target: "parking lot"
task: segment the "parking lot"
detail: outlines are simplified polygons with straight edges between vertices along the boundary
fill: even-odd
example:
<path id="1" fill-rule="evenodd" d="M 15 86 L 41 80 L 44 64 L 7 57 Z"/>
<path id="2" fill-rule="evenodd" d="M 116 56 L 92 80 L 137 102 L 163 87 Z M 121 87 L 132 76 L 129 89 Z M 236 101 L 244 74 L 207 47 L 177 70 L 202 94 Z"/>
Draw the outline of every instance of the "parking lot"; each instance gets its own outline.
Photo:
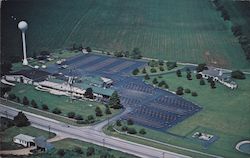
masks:
<path id="1" fill-rule="evenodd" d="M 113 89 L 117 91 L 121 97 L 121 102 L 125 108 L 129 107 L 133 110 L 126 115 L 121 118 L 123 119 L 132 119 L 135 123 L 155 129 L 160 130 L 165 130 L 171 127 L 190 116 L 201 110 L 200 107 L 174 94 L 145 83 L 143 82 L 142 77 L 135 77 L 130 75 L 132 71 L 136 68 L 141 67 L 147 64 L 147 62 L 142 60 L 133 60 L 122 58 L 117 58 L 104 55 L 88 54 L 86 55 L 82 54 L 68 59 L 62 64 L 68 65 L 68 68 L 62 70 L 59 65 L 54 64 L 54 65 L 49 66 L 47 70 L 52 73 L 61 73 L 68 76 L 96 76 L 96 75 L 105 77 L 110 78 L 114 81 Z"/>

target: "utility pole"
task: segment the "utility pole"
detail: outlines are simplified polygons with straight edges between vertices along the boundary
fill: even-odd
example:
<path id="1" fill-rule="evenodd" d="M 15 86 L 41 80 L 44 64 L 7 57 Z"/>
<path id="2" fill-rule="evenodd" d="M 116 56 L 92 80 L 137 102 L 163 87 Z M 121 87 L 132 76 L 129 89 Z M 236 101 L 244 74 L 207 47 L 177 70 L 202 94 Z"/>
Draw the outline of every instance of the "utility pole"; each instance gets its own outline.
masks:
<path id="1" fill-rule="evenodd" d="M 49 130 L 49 139 L 50 137 L 50 133 L 51 135 L 50 128 L 51 130 L 50 126 L 51 125 L 48 126 Z"/>

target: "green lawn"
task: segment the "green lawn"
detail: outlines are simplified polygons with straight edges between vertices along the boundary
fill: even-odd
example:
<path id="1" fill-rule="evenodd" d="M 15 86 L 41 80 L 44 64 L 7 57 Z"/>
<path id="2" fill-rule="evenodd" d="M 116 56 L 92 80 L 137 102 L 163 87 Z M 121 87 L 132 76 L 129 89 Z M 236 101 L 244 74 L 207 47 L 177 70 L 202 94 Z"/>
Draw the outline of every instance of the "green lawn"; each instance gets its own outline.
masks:
<path id="1" fill-rule="evenodd" d="M 15 87 L 13 87 L 10 93 L 14 93 L 17 96 L 22 100 L 25 95 L 29 100 L 31 102 L 32 99 L 35 100 L 39 107 L 40 110 L 42 104 L 47 104 L 50 112 L 55 108 L 57 107 L 57 108 L 61 109 L 62 113 L 61 115 L 67 117 L 67 113 L 70 112 L 74 112 L 81 115 L 85 118 L 90 115 L 93 115 L 96 119 L 94 120 L 99 121 L 106 119 L 111 116 L 116 114 L 119 113 L 119 110 L 115 110 L 111 109 L 112 115 L 106 115 L 105 112 L 106 107 L 103 104 L 95 102 L 74 100 L 72 103 L 69 98 L 70 97 L 62 96 L 57 96 L 49 93 L 36 90 L 34 86 L 30 85 L 21 84 L 17 83 Z M 95 117 L 95 109 L 98 105 L 99 106 L 103 112 L 103 116 L 101 117 Z"/>
<path id="2" fill-rule="evenodd" d="M 57 153 L 58 150 L 60 149 L 64 149 L 66 153 L 63 157 L 67 158 L 74 157 L 87 157 L 86 154 L 87 148 L 90 147 L 94 147 L 95 149 L 95 154 L 91 156 L 88 157 L 91 158 L 100 158 L 100 156 L 106 153 L 107 153 L 111 156 L 112 155 L 116 158 L 136 158 L 135 156 L 124 153 L 114 150 L 106 148 L 89 143 L 73 139 L 66 139 L 56 142 L 52 143 L 55 145 L 55 150 L 53 152 L 45 154 L 41 154 L 30 156 L 31 157 L 38 157 L 55 158 L 60 157 Z M 83 153 L 84 154 L 79 154 L 74 151 L 75 147 L 79 147 L 82 149 Z"/>
<path id="3" fill-rule="evenodd" d="M 30 1 L 21 2 L 17 1 L 5 1 L 2 6 L 3 18 L 1 19 L 2 25 L 2 52 L 4 60 L 13 59 L 11 56 L 18 56 L 22 57 L 22 48 L 20 31 L 17 28 L 17 24 L 21 19 L 25 19 L 29 23 L 29 28 L 26 32 L 27 38 L 27 47 L 28 57 L 43 50 L 52 50 L 63 48 L 71 48 L 75 42 L 78 46 L 81 44 L 85 47 L 89 46 L 96 49 L 108 51 L 132 51 L 134 47 L 140 48 L 143 54 L 143 56 L 176 61 L 197 63 L 206 62 L 216 62 L 225 67 L 245 68 L 249 68 L 250 64 L 245 60 L 245 56 L 237 40 L 233 35 L 230 29 L 231 26 L 229 22 L 225 22 L 209 0 L 143 0 L 109 0 L 81 1 L 75 0 L 71 1 L 65 0 L 45 0 L 36 2 Z"/>
<path id="4" fill-rule="evenodd" d="M 13 142 L 13 137 L 14 137 L 19 134 L 24 134 L 35 137 L 40 136 L 44 136 L 46 138 L 51 138 L 55 136 L 54 132 L 49 134 L 49 132 L 38 129 L 30 126 L 24 127 L 18 127 L 14 126 L 0 132 L 1 143 L 0 148 L 1 150 L 5 150 L 23 148 L 23 147 L 18 145 Z"/>
<path id="5" fill-rule="evenodd" d="M 218 84 L 216 89 L 211 89 L 209 85 L 207 84 L 203 86 L 199 85 L 199 79 L 198 81 L 192 73 L 193 80 L 187 80 L 186 76 L 186 72 L 182 72 L 183 77 L 177 77 L 175 73 L 162 75 L 163 78 L 158 78 L 158 81 L 165 80 L 171 91 L 175 91 L 178 86 L 182 86 L 198 93 L 198 97 L 194 97 L 189 94 L 184 94 L 183 97 L 197 104 L 203 108 L 202 111 L 187 119 L 168 130 L 168 132 L 181 136 L 182 137 L 173 136 L 164 132 L 158 132 L 147 128 L 145 137 L 176 145 L 209 153 L 211 154 L 215 154 L 227 157 L 247 157 L 247 155 L 242 154 L 235 150 L 235 146 L 239 141 L 250 138 L 250 126 L 248 125 L 250 121 L 250 105 L 249 101 L 250 95 L 250 75 L 247 75 L 247 80 L 236 80 L 239 86 L 235 91 Z M 218 136 L 219 138 L 214 144 L 210 145 L 208 149 L 204 149 L 200 143 L 191 139 L 192 134 L 197 131 L 205 131 L 211 134 Z M 126 136 L 121 136 L 121 137 L 139 142 L 141 141 L 136 138 L 129 138 Z M 136 125 L 134 127 L 138 130 L 144 127 L 140 126 Z M 196 155 L 191 155 L 195 157 L 201 157 Z M 141 142 L 147 143 L 145 140 Z M 151 82 L 153 78 L 151 77 Z"/>

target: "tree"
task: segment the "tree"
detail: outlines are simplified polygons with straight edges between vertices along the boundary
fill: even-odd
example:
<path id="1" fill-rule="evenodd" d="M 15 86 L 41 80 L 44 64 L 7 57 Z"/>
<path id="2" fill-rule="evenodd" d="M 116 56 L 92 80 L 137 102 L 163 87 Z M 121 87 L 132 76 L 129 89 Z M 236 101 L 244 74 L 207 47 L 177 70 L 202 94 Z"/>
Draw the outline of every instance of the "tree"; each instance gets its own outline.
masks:
<path id="1" fill-rule="evenodd" d="M 2 61 L 0 62 L 0 66 L 1 72 L 0 70 L 1 76 L 3 76 L 7 74 L 11 71 L 12 65 L 10 61 Z"/>
<path id="2" fill-rule="evenodd" d="M 60 109 L 58 108 L 54 108 L 52 112 L 55 114 L 61 114 L 62 113 Z"/>
<path id="3" fill-rule="evenodd" d="M 77 120 L 83 120 L 83 117 L 79 114 L 74 117 L 76 121 Z"/>
<path id="4" fill-rule="evenodd" d="M 31 125 L 30 124 L 30 123 L 28 119 L 23 112 L 19 112 L 14 118 L 14 122 L 17 127 L 22 127 Z"/>
<path id="5" fill-rule="evenodd" d="M 164 81 L 160 81 L 162 82 L 159 82 L 158 86 L 161 87 L 165 85 L 167 83 Z"/>
<path id="6" fill-rule="evenodd" d="M 117 126 L 121 126 L 122 124 L 121 125 L 121 120 L 116 120 L 116 124 Z"/>
<path id="7" fill-rule="evenodd" d="M 152 82 L 153 84 L 157 84 L 158 83 L 157 78 L 154 78 Z"/>
<path id="8" fill-rule="evenodd" d="M 135 128 L 128 128 L 127 131 L 129 134 L 136 134 L 137 132 Z"/>
<path id="9" fill-rule="evenodd" d="M 100 107 L 96 107 L 95 111 L 96 115 L 96 116 L 100 117 L 103 116 L 102 111 Z"/>
<path id="10" fill-rule="evenodd" d="M 215 81 L 211 81 L 210 83 L 210 87 L 213 89 L 216 88 Z"/>
<path id="11" fill-rule="evenodd" d="M 207 70 L 208 69 L 205 63 L 200 63 L 202 64 L 198 64 L 197 68 L 196 66 L 196 71 L 198 72 L 202 72 L 203 70 Z"/>
<path id="12" fill-rule="evenodd" d="M 93 99 L 94 97 L 92 88 L 87 88 L 84 95 L 87 99 L 88 98 Z"/>
<path id="13" fill-rule="evenodd" d="M 158 61 L 159 65 L 163 66 L 164 65 L 164 61 L 162 60 L 160 60 Z"/>
<path id="14" fill-rule="evenodd" d="M 188 72 L 186 77 L 187 77 L 188 80 L 192 80 L 191 72 Z"/>
<path id="15" fill-rule="evenodd" d="M 135 69 L 134 69 L 132 73 L 133 75 L 137 75 L 139 73 L 139 69 L 137 68 Z"/>
<path id="16" fill-rule="evenodd" d="M 242 71 L 238 70 L 234 71 L 233 70 L 231 74 L 232 78 L 239 79 L 245 79 L 246 78 L 244 73 Z"/>
<path id="17" fill-rule="evenodd" d="M 178 87 L 176 93 L 178 95 L 183 95 L 183 87 Z"/>
<path id="18" fill-rule="evenodd" d="M 91 156 L 95 154 L 95 148 L 93 147 L 88 147 L 86 153 L 87 156 Z"/>
<path id="19" fill-rule="evenodd" d="M 70 112 L 67 114 L 68 118 L 74 118 L 75 116 L 75 112 Z"/>
<path id="20" fill-rule="evenodd" d="M 123 57 L 123 53 L 120 51 L 115 51 L 114 54 L 114 56 L 119 57 Z"/>
<path id="21" fill-rule="evenodd" d="M 164 71 L 165 70 L 164 67 L 160 66 L 159 69 L 160 71 Z"/>
<path id="22" fill-rule="evenodd" d="M 61 157 L 62 157 L 66 154 L 65 153 L 64 149 L 59 149 L 57 152 L 57 154 Z"/>
<path id="23" fill-rule="evenodd" d="M 169 88 L 169 87 L 167 83 L 165 85 L 166 90 L 167 89 Z"/>
<path id="24" fill-rule="evenodd" d="M 83 154 L 83 152 L 81 148 L 77 146 L 74 148 L 74 151 L 79 154 Z"/>
<path id="25" fill-rule="evenodd" d="M 202 79 L 200 79 L 200 85 L 205 85 L 205 81 Z"/>
<path id="26" fill-rule="evenodd" d="M 144 77 L 145 80 L 149 80 L 150 78 L 148 74 L 147 73 Z"/>
<path id="27" fill-rule="evenodd" d="M 176 73 L 177 76 L 180 77 L 182 76 L 181 71 L 182 70 L 177 70 Z"/>
<path id="28" fill-rule="evenodd" d="M 17 99 L 17 103 L 20 103 L 21 102 L 19 97 L 15 98 Z"/>
<path id="29" fill-rule="evenodd" d="M 106 107 L 105 112 L 105 114 L 110 115 L 108 114 L 112 114 L 112 113 L 109 107 Z"/>
<path id="30" fill-rule="evenodd" d="M 191 90 L 187 88 L 183 91 L 185 91 L 185 93 L 191 93 Z"/>
<path id="31" fill-rule="evenodd" d="M 145 74 L 147 73 L 146 69 L 144 68 L 143 67 L 142 73 Z"/>
<path id="32" fill-rule="evenodd" d="M 193 96 L 197 96 L 199 95 L 195 92 L 192 92 L 191 95 Z"/>
<path id="33" fill-rule="evenodd" d="M 131 54 L 131 57 L 134 59 L 140 59 L 142 56 L 141 52 L 139 48 L 134 48 Z"/>
<path id="34" fill-rule="evenodd" d="M 29 101 L 27 97 L 25 95 L 23 98 L 23 104 L 25 105 L 29 105 Z"/>
<path id="35" fill-rule="evenodd" d="M 42 109 L 46 111 L 49 109 L 47 105 L 46 104 L 42 104 Z"/>
<path id="36" fill-rule="evenodd" d="M 11 93 L 10 95 L 9 93 L 8 99 L 13 100 L 15 100 L 17 98 L 15 94 Z"/>
<path id="37" fill-rule="evenodd" d="M 125 126 L 122 126 L 121 130 L 123 131 L 127 131 L 128 129 L 128 127 L 124 125 Z"/>
<path id="38" fill-rule="evenodd" d="M 34 108 L 38 108 L 37 104 L 33 99 L 31 102 L 32 107 Z"/>
<path id="39" fill-rule="evenodd" d="M 109 105 L 111 108 L 118 109 L 122 108 L 122 105 L 120 103 L 120 98 L 117 92 L 115 91 L 110 98 L 109 103 Z"/>
<path id="40" fill-rule="evenodd" d="M 154 68 L 151 68 L 150 71 L 152 73 L 156 73 L 158 71 Z"/>
<path id="41" fill-rule="evenodd" d="M 196 75 L 196 79 L 201 79 L 202 77 L 202 75 L 198 73 Z"/>
<path id="42" fill-rule="evenodd" d="M 129 51 L 125 51 L 124 54 L 125 57 L 129 57 L 130 55 Z"/>
<path id="43" fill-rule="evenodd" d="M 127 121 L 127 125 L 133 125 L 134 124 L 132 119 L 128 119 Z"/>
<path id="44" fill-rule="evenodd" d="M 89 47 L 87 47 L 85 48 L 87 52 L 92 52 L 92 49 Z"/>
<path id="45" fill-rule="evenodd" d="M 146 132 L 145 129 L 141 128 L 143 129 L 140 129 L 139 133 L 143 135 L 147 133 Z"/>

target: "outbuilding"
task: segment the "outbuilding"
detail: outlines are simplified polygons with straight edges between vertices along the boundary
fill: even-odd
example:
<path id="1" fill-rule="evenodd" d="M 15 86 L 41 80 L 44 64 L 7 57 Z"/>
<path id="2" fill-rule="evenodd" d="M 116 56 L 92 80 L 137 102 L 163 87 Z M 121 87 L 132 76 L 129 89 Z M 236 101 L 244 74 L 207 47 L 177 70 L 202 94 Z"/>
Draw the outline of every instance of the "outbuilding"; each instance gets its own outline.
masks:
<path id="1" fill-rule="evenodd" d="M 18 135 L 13 138 L 13 142 L 21 145 L 25 147 L 35 146 L 34 140 L 35 138 L 31 136 L 22 134 L 20 134 Z"/>

